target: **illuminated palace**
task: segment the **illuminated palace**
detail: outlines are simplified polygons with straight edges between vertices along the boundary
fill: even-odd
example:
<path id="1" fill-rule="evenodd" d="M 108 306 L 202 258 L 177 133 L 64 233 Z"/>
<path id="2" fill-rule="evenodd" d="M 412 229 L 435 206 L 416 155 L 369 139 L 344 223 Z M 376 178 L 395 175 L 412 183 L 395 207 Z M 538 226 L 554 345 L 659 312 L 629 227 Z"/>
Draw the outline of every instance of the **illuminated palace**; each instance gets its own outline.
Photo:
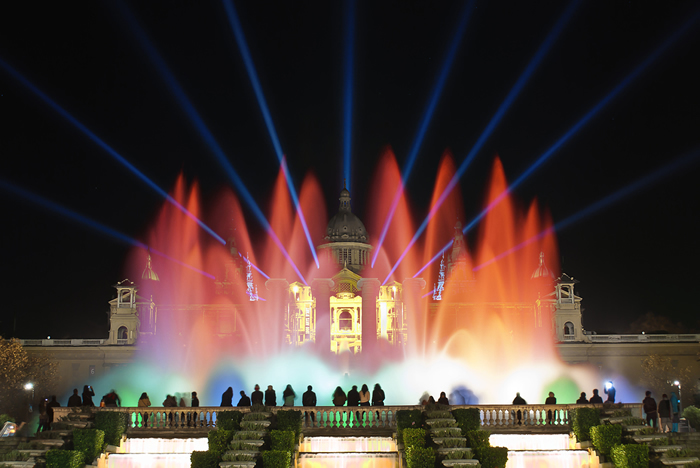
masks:
<path id="1" fill-rule="evenodd" d="M 443 314 L 458 327 L 465 326 L 475 305 L 450 299 L 449 287 L 468 293 L 477 286 L 472 271 L 467 267 L 465 242 L 460 223 L 456 224 L 452 245 L 441 259 L 439 273 L 432 285 L 426 319 L 424 315 L 426 282 L 419 278 L 406 279 L 401 283 L 393 281 L 381 285 L 379 279 L 362 277 L 363 270 L 370 261 L 373 248 L 363 222 L 352 212 L 350 192 L 345 188 L 340 192 L 338 213 L 329 220 L 323 244 L 316 247 L 320 261 L 333 266 L 337 273 L 330 278 L 315 279 L 308 285 L 298 281 L 290 283 L 285 279 L 271 278 L 265 282 L 266 302 L 259 302 L 258 288 L 253 281 L 251 263 L 238 250 L 233 235 L 227 240 L 228 255 L 223 276 L 214 283 L 214 297 L 230 298 L 210 304 L 166 304 L 153 297 L 146 299 L 137 294 L 136 285 L 128 281 L 116 285 L 118 296 L 111 301 L 110 342 L 116 344 L 134 344 L 139 340 L 146 340 L 157 332 L 165 334 L 167 325 L 157 321 L 158 316 L 187 315 L 190 321 L 204 316 L 213 324 L 214 334 L 222 338 L 242 336 L 242 322 L 264 309 L 270 318 L 275 316 L 285 324 L 278 337 L 279 341 L 291 346 L 314 346 L 337 353 L 345 351 L 355 353 L 374 348 L 378 343 L 400 348 L 423 333 L 422 326 L 436 316 L 438 306 L 442 306 Z M 584 341 L 579 297 L 574 294 L 574 280 L 564 274 L 556 282 L 541 253 L 538 266 L 534 258 L 532 276 L 523 280 L 542 283 L 544 290 L 542 297 L 518 303 L 489 302 L 488 307 L 493 310 L 507 309 L 537 327 L 553 327 L 558 341 Z M 150 260 L 142 275 L 141 287 L 158 280 L 158 275 L 151 269 Z M 542 316 L 549 316 L 551 311 L 552 323 L 542 323 Z M 182 336 L 182 330 L 169 330 Z M 549 308 L 548 313 L 543 315 L 543 308 Z"/>

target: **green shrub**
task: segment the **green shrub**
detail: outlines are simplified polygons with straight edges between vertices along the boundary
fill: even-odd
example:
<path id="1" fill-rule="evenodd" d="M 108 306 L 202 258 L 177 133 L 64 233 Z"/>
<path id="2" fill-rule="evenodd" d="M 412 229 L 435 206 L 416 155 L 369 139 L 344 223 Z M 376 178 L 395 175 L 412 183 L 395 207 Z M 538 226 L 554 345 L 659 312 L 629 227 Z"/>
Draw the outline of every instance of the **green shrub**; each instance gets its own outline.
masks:
<path id="1" fill-rule="evenodd" d="M 595 448 L 602 454 L 609 457 L 613 446 L 621 443 L 622 435 L 622 426 L 614 424 L 610 424 L 606 425 L 600 425 L 590 428 L 591 440 Z"/>
<path id="2" fill-rule="evenodd" d="M 456 428 L 445 428 L 431 429 L 430 433 L 432 437 L 459 437 L 463 435 L 460 428 L 454 427 Z"/>
<path id="3" fill-rule="evenodd" d="M 432 422 L 431 421 L 428 425 L 431 429 L 442 428 L 454 428 L 458 427 L 455 421 L 453 420 L 436 420 Z"/>
<path id="4" fill-rule="evenodd" d="M 248 443 L 244 440 L 234 440 L 229 444 L 229 450 L 257 451 L 260 450 L 260 446 L 258 445 Z"/>
<path id="5" fill-rule="evenodd" d="M 16 422 L 15 419 L 8 414 L 0 414 L 0 428 L 7 422 Z"/>
<path id="6" fill-rule="evenodd" d="M 232 440 L 234 433 L 233 431 L 221 429 L 216 429 L 208 433 L 208 443 L 209 451 L 214 453 L 220 454 L 226 451 L 229 445 Z"/>
<path id="7" fill-rule="evenodd" d="M 576 437 L 579 442 L 591 440 L 590 429 L 592 427 L 600 425 L 600 419 L 599 410 L 596 408 L 577 408 L 571 411 L 571 421 L 572 430 L 576 436 Z"/>
<path id="8" fill-rule="evenodd" d="M 30 458 L 29 454 L 19 452 L 19 450 L 12 450 L 6 453 L 0 453 L 0 461 L 26 461 Z"/>
<path id="9" fill-rule="evenodd" d="M 645 420 L 641 418 L 637 417 L 627 417 L 629 418 L 625 418 L 622 422 L 623 425 L 630 426 L 636 426 L 643 425 L 645 424 Z"/>
<path id="10" fill-rule="evenodd" d="M 443 410 L 439 410 L 437 411 L 431 411 L 426 413 L 428 419 L 448 419 L 453 417 L 450 412 L 451 411 Z"/>
<path id="11" fill-rule="evenodd" d="M 665 453 L 666 457 L 671 458 L 675 458 L 686 457 L 690 456 L 692 452 L 690 450 L 686 449 L 672 449 L 670 450 L 669 450 Z"/>
<path id="12" fill-rule="evenodd" d="M 480 446 L 473 449 L 474 455 L 479 461 L 481 468 L 505 468 L 508 458 L 508 449 L 505 447 L 500 447 Z"/>
<path id="13" fill-rule="evenodd" d="M 207 451 L 193 451 L 190 458 L 191 460 L 191 468 L 219 468 L 220 454 L 215 452 Z"/>
<path id="14" fill-rule="evenodd" d="M 295 434 L 293 431 L 289 430 L 284 431 L 280 430 L 273 430 L 270 432 L 271 444 L 271 450 L 292 452 L 295 451 Z"/>
<path id="15" fill-rule="evenodd" d="M 407 428 L 425 428 L 424 419 L 424 413 L 420 410 L 400 410 L 396 412 L 397 430 L 397 438 L 399 443 L 403 443 L 403 430 Z"/>
<path id="16" fill-rule="evenodd" d="M 268 415 L 264 413 L 258 412 L 252 412 L 244 415 L 242 421 L 261 421 L 266 420 L 268 419 Z"/>
<path id="17" fill-rule="evenodd" d="M 425 447 L 426 441 L 426 433 L 425 429 L 419 428 L 406 428 L 403 432 L 403 443 L 406 448 L 413 447 L 418 447 L 422 448 Z"/>
<path id="18" fill-rule="evenodd" d="M 456 425 L 462 429 L 462 435 L 466 436 L 467 431 L 478 430 L 481 425 L 480 412 L 478 408 L 469 408 L 467 409 L 456 409 L 451 412 L 457 423 Z"/>
<path id="19" fill-rule="evenodd" d="M 618 444 L 613 447 L 611 453 L 612 460 L 616 468 L 647 468 L 649 465 L 649 446 L 642 444 Z"/>
<path id="20" fill-rule="evenodd" d="M 474 455 L 471 450 L 456 450 L 454 451 L 450 451 L 443 454 L 445 459 L 451 460 L 452 459 L 472 459 Z"/>
<path id="21" fill-rule="evenodd" d="M 260 440 L 262 431 L 238 431 L 233 433 L 233 440 Z"/>
<path id="22" fill-rule="evenodd" d="M 700 461 L 696 461 L 698 460 L 691 462 L 684 465 L 684 468 L 700 468 Z"/>
<path id="23" fill-rule="evenodd" d="M 58 450 L 55 449 L 47 451 L 46 455 L 46 468 L 83 468 L 84 464 L 84 455 L 82 452 L 75 450 Z"/>
<path id="24" fill-rule="evenodd" d="M 446 438 L 448 439 L 443 439 L 442 443 L 442 447 L 447 448 L 466 448 L 467 444 L 467 443 L 465 438 Z"/>
<path id="25" fill-rule="evenodd" d="M 637 435 L 651 435 L 656 433 L 656 429 L 653 427 L 646 427 L 641 429 L 640 429 L 637 431 L 636 432 Z"/>
<path id="26" fill-rule="evenodd" d="M 617 410 L 613 411 L 612 416 L 613 418 L 624 417 L 631 417 L 631 411 L 628 409 L 620 409 L 622 410 Z"/>
<path id="27" fill-rule="evenodd" d="M 287 451 L 270 450 L 262 452 L 263 468 L 289 468 L 290 463 L 291 459 L 291 453 Z"/>
<path id="28" fill-rule="evenodd" d="M 411 446 L 406 449 L 407 468 L 434 468 L 436 456 L 433 448 L 426 448 L 415 446 Z"/>
<path id="29" fill-rule="evenodd" d="M 221 411 L 217 412 L 216 419 L 216 425 L 217 429 L 221 429 L 231 431 L 236 431 L 241 429 L 240 423 L 244 416 L 242 412 L 233 410 L 229 410 L 225 411 Z"/>
<path id="30" fill-rule="evenodd" d="M 663 446 L 670 445 L 670 443 L 669 438 L 664 437 L 666 438 L 653 439 L 648 441 L 646 445 L 653 446 Z"/>
<path id="31" fill-rule="evenodd" d="M 226 462 L 229 461 L 255 461 L 255 456 L 251 454 L 239 453 L 224 453 L 222 456 L 222 461 Z"/>
<path id="32" fill-rule="evenodd" d="M 295 435 L 295 440 L 298 440 L 301 431 L 302 421 L 302 412 L 298 410 L 279 410 L 276 415 L 276 428 L 281 431 L 293 431 Z"/>
<path id="33" fill-rule="evenodd" d="M 490 446 L 489 438 L 490 432 L 482 430 L 472 430 L 467 432 L 466 436 L 467 442 L 469 447 L 474 448 L 486 446 Z"/>
<path id="34" fill-rule="evenodd" d="M 84 453 L 86 463 L 92 463 L 93 460 L 99 456 L 102 451 L 104 444 L 104 431 L 97 429 L 75 429 L 73 432 L 74 449 Z"/>
<path id="35" fill-rule="evenodd" d="M 686 419 L 689 422 L 690 426 L 700 432 L 700 408 L 693 406 L 689 406 L 683 410 L 682 417 Z"/>
<path id="36" fill-rule="evenodd" d="M 252 413 L 256 413 L 267 412 L 267 408 L 262 404 L 253 404 L 250 409 L 251 414 Z"/>
<path id="37" fill-rule="evenodd" d="M 130 414 L 112 411 L 98 411 L 95 416 L 95 428 L 104 431 L 104 441 L 106 444 L 118 446 L 122 435 L 126 432 L 127 426 L 127 421 L 130 426 Z"/>

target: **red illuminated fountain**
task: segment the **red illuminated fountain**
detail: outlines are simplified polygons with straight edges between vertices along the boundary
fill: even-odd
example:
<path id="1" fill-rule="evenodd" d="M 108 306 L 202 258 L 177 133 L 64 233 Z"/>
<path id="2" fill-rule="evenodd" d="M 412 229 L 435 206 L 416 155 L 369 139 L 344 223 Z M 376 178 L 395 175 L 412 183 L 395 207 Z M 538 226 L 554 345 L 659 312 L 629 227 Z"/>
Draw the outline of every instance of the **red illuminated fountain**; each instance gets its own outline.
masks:
<path id="1" fill-rule="evenodd" d="M 218 404 L 219 395 L 229 386 L 250 391 L 255 384 L 272 385 L 279 391 L 290 382 L 300 395 L 309 383 L 314 386 L 321 404 L 328 404 L 335 386 L 380 382 L 387 395 L 387 404 L 415 404 L 422 393 L 452 392 L 456 403 L 471 391 L 480 403 L 507 403 L 519 391 L 534 404 L 555 384 L 565 382 L 557 396 L 565 403 L 564 386 L 572 403 L 579 388 L 593 388 L 595 378 L 589 371 L 564 365 L 557 356 L 552 329 L 551 308 L 546 296 L 554 290 L 554 277 L 546 271 L 558 271 L 556 241 L 549 216 L 541 213 L 535 201 L 524 211 L 507 195 L 483 217 L 473 239 L 466 240 L 455 226 L 457 219 L 466 220 L 459 186 L 452 190 L 430 221 L 422 238 L 411 248 L 385 285 L 397 285 L 400 322 L 377 304 L 375 321 L 364 305 L 361 320 L 374 320 L 380 329 L 376 343 L 366 339 L 367 325 L 362 328 L 362 346 L 351 348 L 345 340 L 334 354 L 329 334 L 333 327 L 355 326 L 350 322 L 332 325 L 319 299 L 318 279 L 333 278 L 344 266 L 321 255 L 321 268 L 317 268 L 280 171 L 273 191 L 267 219 L 302 277 L 269 235 L 252 235 L 236 195 L 226 190 L 210 211 L 203 212 L 196 183 L 189 189 L 181 176 L 172 196 L 217 232 L 231 234 L 228 245 L 219 244 L 174 206 L 165 203 L 148 233 L 146 244 L 182 263 L 154 256 L 153 265 L 161 281 L 140 280 L 139 295 L 147 301 L 152 295 L 157 312 L 153 320 L 141 318 L 140 352 L 136 365 L 142 372 L 133 392 L 199 392 L 203 404 Z M 399 169 L 392 151 L 387 149 L 380 159 L 368 198 L 372 202 L 364 214 L 370 244 L 375 245 L 401 183 Z M 417 227 L 416 216 L 403 194 L 373 268 L 368 259 L 359 276 L 383 281 L 406 248 Z M 320 185 L 312 174 L 301 185 L 299 200 L 316 246 L 323 245 L 328 220 Z M 410 279 L 453 238 L 454 244 L 446 250 L 443 261 L 450 266 L 440 302 L 429 294 L 439 275 L 441 257 L 418 274 L 428 285 L 410 299 Z M 442 158 L 432 198 L 432 207 L 456 172 L 452 157 L 448 152 Z M 497 200 L 508 188 L 500 161 L 495 160 L 485 206 Z M 290 313 L 305 300 L 310 300 L 309 330 L 301 323 L 303 345 L 290 333 L 299 318 Z M 128 262 L 129 277 L 140 277 L 145 261 L 144 251 L 136 249 Z M 250 259 L 253 282 L 261 301 L 250 301 L 246 275 Z M 363 296 L 364 288 L 330 291 L 331 295 Z M 532 279 L 542 251 L 547 264 L 545 274 Z M 313 297 L 301 297 L 307 283 Z M 270 276 L 269 280 L 251 266 Z"/>

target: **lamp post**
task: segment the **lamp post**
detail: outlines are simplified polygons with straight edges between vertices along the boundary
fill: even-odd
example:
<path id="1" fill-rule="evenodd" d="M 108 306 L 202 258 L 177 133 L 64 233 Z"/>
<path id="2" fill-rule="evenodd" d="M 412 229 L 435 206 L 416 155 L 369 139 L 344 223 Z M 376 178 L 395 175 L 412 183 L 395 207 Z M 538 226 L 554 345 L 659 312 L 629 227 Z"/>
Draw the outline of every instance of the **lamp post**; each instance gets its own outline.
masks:
<path id="1" fill-rule="evenodd" d="M 29 404 L 29 413 L 32 413 L 33 411 L 34 392 L 34 387 L 33 383 L 29 382 L 25 384 L 24 389 L 29 392 L 31 392 L 31 394 Z"/>
<path id="2" fill-rule="evenodd" d="M 679 380 L 675 380 L 672 384 L 678 387 L 679 411 L 679 415 L 682 414 L 682 401 L 681 388 L 681 384 Z"/>

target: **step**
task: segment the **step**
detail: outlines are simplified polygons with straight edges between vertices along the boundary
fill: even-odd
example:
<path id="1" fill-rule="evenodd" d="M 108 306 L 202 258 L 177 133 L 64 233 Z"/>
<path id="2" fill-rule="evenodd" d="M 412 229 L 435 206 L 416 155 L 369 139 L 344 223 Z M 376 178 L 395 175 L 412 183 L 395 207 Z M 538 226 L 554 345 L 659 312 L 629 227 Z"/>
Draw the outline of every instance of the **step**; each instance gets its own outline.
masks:
<path id="1" fill-rule="evenodd" d="M 633 440 L 638 443 L 646 443 L 652 440 L 664 439 L 669 437 L 662 434 L 653 434 L 651 435 L 635 436 L 634 435 Z"/>
<path id="2" fill-rule="evenodd" d="M 698 460 L 698 457 L 689 457 L 667 458 L 663 457 L 659 459 L 663 465 L 668 466 L 683 466 L 687 464 Z"/>
<path id="3" fill-rule="evenodd" d="M 441 418 L 439 419 L 428 419 L 427 418 L 426 423 L 431 426 L 435 423 L 438 422 L 445 422 L 449 421 L 450 422 L 455 423 L 455 426 L 452 427 L 458 427 L 456 426 L 456 420 L 453 418 Z"/>
<path id="4" fill-rule="evenodd" d="M 471 466 L 475 466 L 479 465 L 479 461 L 475 459 L 455 459 L 447 460 L 447 459 L 442 461 L 443 466 L 448 467 Z"/>
<path id="5" fill-rule="evenodd" d="M 220 462 L 219 464 L 220 468 L 238 467 L 251 468 L 255 467 L 255 466 L 257 462 L 255 461 L 233 461 L 229 462 Z"/>
<path id="6" fill-rule="evenodd" d="M 66 442 L 62 439 L 36 439 L 38 443 L 42 444 L 49 447 L 62 447 L 65 443 Z"/>
<path id="7" fill-rule="evenodd" d="M 670 445 L 666 446 L 649 446 L 649 451 L 653 453 L 662 453 L 662 454 L 670 450 L 682 450 L 684 446 L 678 445 Z"/>
<path id="8" fill-rule="evenodd" d="M 44 455 L 48 450 L 48 449 L 28 449 L 24 450 L 18 450 L 18 452 L 23 453 L 29 454 L 30 457 L 36 457 Z"/>
<path id="9" fill-rule="evenodd" d="M 27 460 L 29 461 L 6 461 L 0 462 L 0 465 L 12 467 L 17 468 L 25 468 L 32 467 L 34 466 L 36 462 L 32 460 Z"/>

